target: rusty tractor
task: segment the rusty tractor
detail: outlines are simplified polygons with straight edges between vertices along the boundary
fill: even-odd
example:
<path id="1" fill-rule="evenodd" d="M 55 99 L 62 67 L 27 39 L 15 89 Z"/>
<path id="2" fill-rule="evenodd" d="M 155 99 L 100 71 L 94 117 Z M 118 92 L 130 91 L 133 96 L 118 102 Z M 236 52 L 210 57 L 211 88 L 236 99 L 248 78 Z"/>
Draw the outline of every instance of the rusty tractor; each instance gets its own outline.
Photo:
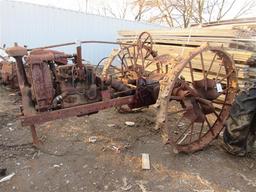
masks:
<path id="1" fill-rule="evenodd" d="M 18 88 L 18 82 L 17 78 L 15 62 L 11 61 L 8 57 L 5 57 L 0 55 L 0 80 L 3 85 L 7 85 L 14 89 L 17 88 Z"/>
<path id="2" fill-rule="evenodd" d="M 9 56 L 14 57 L 16 61 L 18 83 L 22 97 L 21 122 L 23 126 L 30 126 L 34 145 L 41 144 L 36 132 L 36 125 L 57 119 L 75 116 L 81 116 L 94 114 L 101 110 L 113 107 L 119 107 L 128 106 L 131 110 L 147 106 L 154 105 L 157 111 L 156 118 L 156 129 L 160 130 L 164 143 L 172 145 L 175 152 L 194 152 L 202 149 L 218 136 L 228 115 L 237 90 L 237 78 L 233 60 L 222 48 L 212 47 L 206 43 L 196 48 L 183 58 L 174 58 L 167 55 L 159 55 L 153 48 L 153 42 L 149 33 L 143 32 L 136 42 L 127 43 L 98 41 L 81 41 L 79 45 L 75 42 L 32 49 L 28 49 L 16 45 L 6 50 Z M 113 44 L 121 47 L 114 50 L 110 56 L 102 60 L 96 67 L 85 63 L 82 57 L 82 45 L 91 43 Z M 69 54 L 52 50 L 53 48 L 72 45 L 76 47 L 76 54 Z"/>

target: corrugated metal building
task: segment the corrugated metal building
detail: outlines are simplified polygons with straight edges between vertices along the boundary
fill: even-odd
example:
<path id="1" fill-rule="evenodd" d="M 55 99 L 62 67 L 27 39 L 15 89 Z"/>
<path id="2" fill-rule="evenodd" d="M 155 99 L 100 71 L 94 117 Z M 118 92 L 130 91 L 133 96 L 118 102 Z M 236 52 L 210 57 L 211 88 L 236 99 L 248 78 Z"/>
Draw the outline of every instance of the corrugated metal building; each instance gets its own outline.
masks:
<path id="1" fill-rule="evenodd" d="M 83 13 L 75 11 L 56 8 L 20 2 L 5 0 L 0 0 L 0 44 L 10 46 L 15 42 L 32 48 L 51 44 L 55 44 L 69 42 L 73 42 L 79 40 L 98 40 L 115 41 L 117 37 L 117 31 L 127 29 L 153 29 L 160 28 L 161 26 L 112 18 Z M 84 46 L 83 55 L 89 61 L 96 63 L 102 58 L 108 55 L 114 46 L 108 45 L 98 45 L 100 44 L 91 45 L 93 44 Z M 65 51 L 71 51 L 75 48 L 70 47 Z"/>

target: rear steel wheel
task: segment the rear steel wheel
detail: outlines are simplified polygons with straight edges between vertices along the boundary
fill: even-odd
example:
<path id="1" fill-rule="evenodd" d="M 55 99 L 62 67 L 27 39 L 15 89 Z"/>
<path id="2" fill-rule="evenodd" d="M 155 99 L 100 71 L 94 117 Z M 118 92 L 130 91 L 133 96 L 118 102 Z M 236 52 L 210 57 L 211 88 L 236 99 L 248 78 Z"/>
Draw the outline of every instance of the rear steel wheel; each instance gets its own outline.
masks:
<path id="1" fill-rule="evenodd" d="M 160 94 L 160 110 L 157 119 L 157 125 L 161 128 L 164 141 L 173 145 L 175 152 L 192 152 L 197 151 L 205 147 L 214 139 L 218 136 L 224 125 L 224 123 L 228 116 L 231 105 L 235 97 L 237 86 L 237 81 L 236 72 L 233 60 L 231 58 L 226 52 L 219 48 L 210 47 L 207 43 L 190 53 L 188 57 L 173 65 L 171 71 L 165 78 L 163 82 L 167 85 Z"/>

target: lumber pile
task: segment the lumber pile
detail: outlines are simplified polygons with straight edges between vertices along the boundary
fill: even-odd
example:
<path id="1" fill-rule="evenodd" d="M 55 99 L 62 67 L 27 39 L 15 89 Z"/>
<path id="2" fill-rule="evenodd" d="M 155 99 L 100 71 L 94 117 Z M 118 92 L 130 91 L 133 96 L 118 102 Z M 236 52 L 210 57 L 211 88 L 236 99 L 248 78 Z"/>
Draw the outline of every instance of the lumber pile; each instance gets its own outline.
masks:
<path id="1" fill-rule="evenodd" d="M 237 69 L 239 81 L 239 85 L 242 89 L 247 81 L 252 83 L 256 82 L 256 60 L 255 62 L 256 54 L 256 19 L 252 18 L 254 19 L 233 20 L 216 23 L 212 23 L 206 24 L 202 26 L 194 26 L 190 28 L 186 29 L 173 29 L 169 30 L 165 29 L 161 30 L 146 30 L 152 35 L 154 46 L 153 44 L 153 49 L 158 51 L 158 55 L 167 54 L 173 57 L 184 57 L 189 54 L 190 51 L 196 47 L 200 46 L 202 43 L 207 42 L 212 46 L 220 46 L 224 47 L 227 52 L 233 57 Z M 131 31 L 119 31 L 119 37 L 118 42 L 124 42 L 131 43 L 136 41 L 139 35 L 143 31 L 137 30 Z M 193 68 L 197 65 L 194 63 Z"/>
<path id="2" fill-rule="evenodd" d="M 251 18 L 234 19 L 228 20 L 217 21 L 213 22 L 205 23 L 201 25 L 197 24 L 191 26 L 194 27 L 203 27 L 220 28 L 226 28 L 224 29 L 238 27 L 242 26 L 247 28 L 248 27 L 251 25 L 255 25 L 256 21 L 256 17 L 253 17 Z"/>

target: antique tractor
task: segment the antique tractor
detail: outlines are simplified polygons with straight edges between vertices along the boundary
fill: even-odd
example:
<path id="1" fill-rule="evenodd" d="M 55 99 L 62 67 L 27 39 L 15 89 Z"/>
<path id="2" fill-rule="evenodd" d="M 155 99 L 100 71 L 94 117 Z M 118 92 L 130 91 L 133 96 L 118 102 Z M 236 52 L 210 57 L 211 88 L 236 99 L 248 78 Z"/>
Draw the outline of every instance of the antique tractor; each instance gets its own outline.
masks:
<path id="1" fill-rule="evenodd" d="M 175 152 L 191 152 L 199 150 L 206 146 L 218 136 L 229 113 L 230 106 L 235 97 L 237 86 L 236 72 L 232 58 L 221 48 L 213 48 L 206 43 L 194 49 L 190 54 L 183 58 L 173 58 L 168 55 L 159 55 L 153 48 L 152 38 L 147 32 L 143 32 L 138 38 L 137 42 L 127 43 L 96 41 L 82 41 L 78 46 L 75 42 L 33 49 L 27 49 L 23 47 L 15 46 L 6 50 L 7 54 L 16 59 L 17 67 L 17 76 L 22 97 L 21 118 L 22 125 L 31 127 L 34 144 L 38 144 L 39 140 L 36 133 L 35 125 L 66 117 L 90 115 L 106 108 L 128 106 L 131 110 L 155 104 L 157 110 L 156 119 L 156 129 L 160 129 L 164 142 L 172 145 Z M 82 45 L 90 43 L 112 44 L 119 45 L 120 49 L 114 50 L 110 56 L 103 60 L 96 67 L 85 63 L 82 57 Z M 76 45 L 76 54 L 69 54 L 51 50 L 52 48 Z"/>

